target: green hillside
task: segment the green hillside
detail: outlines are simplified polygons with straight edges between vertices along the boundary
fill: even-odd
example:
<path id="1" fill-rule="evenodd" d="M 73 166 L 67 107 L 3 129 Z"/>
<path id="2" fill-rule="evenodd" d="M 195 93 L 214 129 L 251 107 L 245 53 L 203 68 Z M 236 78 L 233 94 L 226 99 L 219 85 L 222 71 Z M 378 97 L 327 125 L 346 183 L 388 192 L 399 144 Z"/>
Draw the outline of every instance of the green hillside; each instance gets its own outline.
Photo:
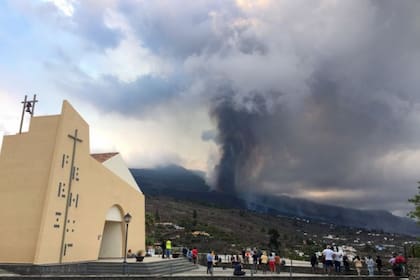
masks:
<path id="1" fill-rule="evenodd" d="M 346 245 L 355 247 L 361 255 L 374 254 L 389 255 L 394 251 L 404 249 L 400 246 L 406 241 L 414 239 L 408 236 L 385 233 L 378 231 L 370 231 L 324 223 L 318 223 L 307 220 L 296 218 L 273 216 L 235 208 L 235 204 L 230 208 L 221 208 L 191 201 L 179 200 L 162 196 L 146 196 L 147 224 L 147 244 L 154 244 L 170 238 L 176 246 L 196 247 L 202 252 L 211 249 L 221 253 L 238 253 L 244 248 L 250 248 L 255 247 L 277 251 L 283 256 L 298 258 L 306 258 L 298 256 L 300 252 L 306 255 L 324 248 L 326 244 Z M 386 250 L 380 251 L 375 249 L 376 245 L 385 246 Z M 202 235 L 193 236 L 194 231 L 199 231 Z"/>

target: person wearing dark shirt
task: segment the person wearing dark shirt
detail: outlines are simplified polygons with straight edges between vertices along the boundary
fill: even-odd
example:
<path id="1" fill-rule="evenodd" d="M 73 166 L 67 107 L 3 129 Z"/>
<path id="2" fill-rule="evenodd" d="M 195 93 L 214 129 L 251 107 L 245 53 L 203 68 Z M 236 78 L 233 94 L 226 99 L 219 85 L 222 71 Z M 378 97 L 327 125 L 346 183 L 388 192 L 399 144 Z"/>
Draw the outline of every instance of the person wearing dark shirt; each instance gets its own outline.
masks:
<path id="1" fill-rule="evenodd" d="M 316 265 L 318 264 L 318 260 L 316 254 L 312 254 L 310 261 L 312 269 L 313 274 L 316 270 Z"/>
<path id="2" fill-rule="evenodd" d="M 257 273 L 258 265 L 259 256 L 258 255 L 258 251 L 255 249 L 253 252 L 252 258 L 253 260 L 253 268 L 252 268 L 254 271 L 254 273 Z"/>
<path id="3" fill-rule="evenodd" d="M 376 261 L 376 265 L 378 272 L 378 274 L 381 274 L 381 270 L 383 265 L 382 262 L 382 260 L 380 256 L 377 256 Z"/>
<path id="4" fill-rule="evenodd" d="M 246 272 L 242 271 L 242 267 L 240 262 L 236 262 L 234 265 L 234 270 L 233 274 L 236 276 L 243 276 L 246 274 L 244 273 Z"/>
<path id="5" fill-rule="evenodd" d="M 343 257 L 343 264 L 345 272 L 349 272 L 350 270 L 350 264 L 347 256 L 345 254 Z"/>
<path id="6" fill-rule="evenodd" d="M 167 243 L 163 240 L 161 244 L 162 254 L 162 258 L 165 258 L 166 244 Z"/>
<path id="7" fill-rule="evenodd" d="M 184 257 L 187 257 L 188 249 L 189 248 L 183 247 L 182 249 L 182 253 Z"/>

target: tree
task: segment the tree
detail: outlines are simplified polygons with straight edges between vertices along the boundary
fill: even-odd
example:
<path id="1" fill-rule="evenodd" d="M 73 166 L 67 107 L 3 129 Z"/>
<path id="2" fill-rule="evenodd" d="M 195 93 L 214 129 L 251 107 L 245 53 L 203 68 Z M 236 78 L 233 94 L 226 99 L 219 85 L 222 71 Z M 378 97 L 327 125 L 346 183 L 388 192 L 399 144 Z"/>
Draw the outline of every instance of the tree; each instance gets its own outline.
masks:
<path id="1" fill-rule="evenodd" d="M 155 219 L 153 215 L 151 213 L 147 212 L 146 212 L 145 216 L 146 232 L 146 244 L 148 245 L 152 245 L 155 241 L 154 237 L 155 231 L 154 233 L 155 223 Z"/>
<path id="2" fill-rule="evenodd" d="M 192 221 L 193 226 L 196 226 L 197 224 L 197 212 L 194 208 L 193 213 L 193 223 Z"/>
<path id="3" fill-rule="evenodd" d="M 151 215 L 148 211 L 147 213 L 146 211 L 145 218 L 146 229 L 152 229 L 154 227 L 155 223 L 155 219 L 152 214 Z"/>
<path id="4" fill-rule="evenodd" d="M 415 209 L 414 210 L 409 212 L 408 215 L 416 220 L 419 225 L 420 223 L 420 182 L 416 182 L 419 184 L 418 189 L 418 194 L 416 195 L 412 198 L 408 200 L 409 202 L 414 204 Z"/>
<path id="5" fill-rule="evenodd" d="M 155 220 L 155 221 L 160 222 L 160 218 L 159 211 L 157 208 L 155 211 L 155 218 L 154 216 Z"/>
<path id="6" fill-rule="evenodd" d="M 272 249 L 277 250 L 279 249 L 279 244 L 280 246 L 278 239 L 280 236 L 277 230 L 272 228 L 268 230 L 269 238 L 269 242 L 268 246 Z"/>

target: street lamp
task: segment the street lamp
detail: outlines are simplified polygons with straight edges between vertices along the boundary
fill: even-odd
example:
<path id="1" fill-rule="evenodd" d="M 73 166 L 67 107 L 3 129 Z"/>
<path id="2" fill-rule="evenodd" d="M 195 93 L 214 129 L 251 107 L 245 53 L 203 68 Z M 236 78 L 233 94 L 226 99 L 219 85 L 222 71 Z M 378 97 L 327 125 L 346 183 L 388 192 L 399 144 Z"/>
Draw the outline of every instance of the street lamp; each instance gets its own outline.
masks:
<path id="1" fill-rule="evenodd" d="M 124 217 L 124 221 L 126 225 L 125 236 L 125 244 L 124 259 L 124 263 L 127 263 L 127 248 L 128 232 L 128 227 L 132 217 L 128 212 Z"/>

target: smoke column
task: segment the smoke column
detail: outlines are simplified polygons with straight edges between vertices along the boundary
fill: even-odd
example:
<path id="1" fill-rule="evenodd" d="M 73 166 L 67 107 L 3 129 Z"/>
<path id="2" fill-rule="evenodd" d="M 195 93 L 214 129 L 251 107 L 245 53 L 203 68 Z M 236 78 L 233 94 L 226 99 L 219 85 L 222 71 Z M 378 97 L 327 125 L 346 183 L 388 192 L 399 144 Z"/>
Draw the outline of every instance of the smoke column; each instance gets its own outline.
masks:
<path id="1" fill-rule="evenodd" d="M 264 98 L 258 95 L 247 101 L 252 104 L 254 108 L 252 111 L 246 109 L 241 106 L 236 106 L 232 99 L 226 96 L 222 97 L 213 103 L 214 107 L 211 113 L 212 117 L 216 119 L 219 133 L 217 140 L 220 145 L 222 156 L 220 162 L 215 168 L 217 177 L 215 186 L 217 190 L 233 194 L 248 183 L 255 173 L 257 162 L 259 156 L 258 149 L 259 142 L 256 128 L 266 113 Z"/>

